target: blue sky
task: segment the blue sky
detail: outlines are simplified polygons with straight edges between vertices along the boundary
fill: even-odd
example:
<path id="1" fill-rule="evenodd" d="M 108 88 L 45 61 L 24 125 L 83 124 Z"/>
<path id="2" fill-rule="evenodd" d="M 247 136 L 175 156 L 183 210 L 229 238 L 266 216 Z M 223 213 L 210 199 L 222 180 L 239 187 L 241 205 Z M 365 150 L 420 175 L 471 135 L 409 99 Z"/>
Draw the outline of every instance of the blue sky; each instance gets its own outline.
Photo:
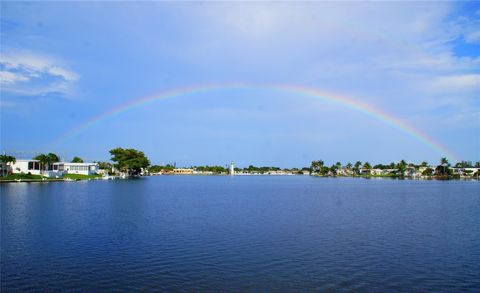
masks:
<path id="1" fill-rule="evenodd" d="M 407 123 L 445 146 L 460 159 L 480 161 L 480 2 L 412 2 L 402 3 L 364 2 L 317 3 L 269 2 L 86 2 L 82 3 L 52 2 L 1 2 L 1 149 L 9 151 L 54 151 L 70 157 L 77 155 L 90 160 L 107 160 L 108 150 L 115 147 L 133 147 L 143 150 L 154 163 L 176 162 L 181 165 L 224 164 L 233 161 L 242 166 L 249 165 L 305 166 L 315 159 L 322 159 L 328 163 L 353 161 L 388 162 L 401 160 L 437 162 L 442 154 L 405 133 L 379 120 L 349 108 L 296 94 L 265 90 L 243 90 L 227 89 L 162 100 L 108 118 L 67 139 L 52 145 L 53 141 L 89 119 L 130 100 L 172 89 L 211 83 L 240 82 L 254 84 L 284 84 L 313 87 L 343 95 L 378 108 Z"/>

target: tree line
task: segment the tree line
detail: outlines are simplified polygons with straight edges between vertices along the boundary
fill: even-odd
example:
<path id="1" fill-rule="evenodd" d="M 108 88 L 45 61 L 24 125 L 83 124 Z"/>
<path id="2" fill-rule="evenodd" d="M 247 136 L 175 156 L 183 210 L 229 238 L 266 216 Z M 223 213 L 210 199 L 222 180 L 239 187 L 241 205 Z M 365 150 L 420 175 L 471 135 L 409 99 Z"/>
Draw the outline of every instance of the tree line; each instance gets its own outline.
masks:
<path id="1" fill-rule="evenodd" d="M 452 172 L 451 165 L 447 158 L 441 158 L 440 162 L 437 166 L 431 167 L 424 161 L 419 164 L 407 163 L 404 159 L 396 163 L 371 165 L 368 161 L 364 162 L 358 161 L 354 163 L 349 163 L 342 165 L 339 161 L 329 166 L 325 165 L 324 160 L 316 160 L 312 161 L 310 167 L 286 169 L 282 170 L 294 173 L 301 174 L 306 172 L 321 175 L 335 175 L 342 169 L 350 170 L 354 174 L 359 174 L 365 170 L 377 169 L 386 170 L 392 170 L 392 174 L 403 174 L 409 168 L 413 168 L 417 169 L 423 167 L 422 175 L 431 176 L 434 174 L 440 176 L 451 176 Z M 170 163 L 164 166 L 158 165 L 150 165 L 150 161 L 143 152 L 135 149 L 115 148 L 109 151 L 113 163 L 109 162 L 96 162 L 100 169 L 109 170 L 115 169 L 124 173 L 135 175 L 147 170 L 151 173 L 156 173 L 173 170 L 176 167 Z M 50 168 L 52 164 L 60 161 L 59 156 L 54 153 L 37 154 L 33 159 L 38 160 L 42 172 Z M 280 167 L 264 166 L 259 167 L 252 165 L 245 168 L 235 168 L 235 172 L 256 173 L 265 173 L 273 171 L 281 171 Z M 192 168 L 201 172 L 211 172 L 217 174 L 227 173 L 229 167 L 219 166 L 206 166 L 193 166 Z M 475 167 L 480 168 L 480 162 L 473 163 L 462 160 L 454 165 L 455 168 L 468 168 Z M 13 156 L 4 154 L 0 156 L 0 162 L 6 165 L 14 164 L 17 159 Z M 73 163 L 82 163 L 85 161 L 76 155 L 71 161 Z M 6 168 L 2 168 L 2 176 L 6 176 Z M 467 174 L 471 170 L 466 170 Z"/>
<path id="2" fill-rule="evenodd" d="M 452 166 L 446 157 L 440 159 L 439 164 L 433 168 L 425 161 L 419 164 L 408 163 L 404 160 L 400 160 L 398 163 L 382 164 L 377 164 L 372 167 L 368 161 L 363 163 L 360 161 L 355 162 L 354 164 L 348 163 L 343 166 L 339 161 L 330 166 L 326 166 L 323 160 L 312 161 L 310 167 L 310 172 L 321 175 L 326 175 L 331 174 L 336 175 L 339 169 L 343 169 L 350 170 L 354 174 L 360 175 L 361 171 L 374 169 L 387 170 L 392 170 L 392 175 L 397 174 L 403 174 L 409 168 L 419 169 L 419 168 L 423 167 L 422 175 L 429 176 L 435 174 L 439 176 L 449 176 L 453 175 Z M 463 161 L 455 164 L 454 168 L 480 168 L 480 161 L 473 164 L 471 162 Z M 472 173 L 472 170 L 466 170 L 465 173 Z"/>

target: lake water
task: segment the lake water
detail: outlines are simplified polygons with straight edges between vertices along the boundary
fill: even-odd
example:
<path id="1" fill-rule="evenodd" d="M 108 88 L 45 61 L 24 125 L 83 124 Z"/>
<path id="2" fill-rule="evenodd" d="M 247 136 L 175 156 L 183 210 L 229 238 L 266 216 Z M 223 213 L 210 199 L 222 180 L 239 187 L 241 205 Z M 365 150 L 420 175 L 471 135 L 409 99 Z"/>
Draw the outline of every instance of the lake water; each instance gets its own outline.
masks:
<path id="1" fill-rule="evenodd" d="M 376 292 L 387 291 L 425 292 L 480 291 L 480 186 L 478 182 L 445 181 L 375 180 L 344 178 L 316 178 L 308 176 L 160 176 L 132 180 L 1 184 L 1 291 L 129 291 L 360 291 Z"/>

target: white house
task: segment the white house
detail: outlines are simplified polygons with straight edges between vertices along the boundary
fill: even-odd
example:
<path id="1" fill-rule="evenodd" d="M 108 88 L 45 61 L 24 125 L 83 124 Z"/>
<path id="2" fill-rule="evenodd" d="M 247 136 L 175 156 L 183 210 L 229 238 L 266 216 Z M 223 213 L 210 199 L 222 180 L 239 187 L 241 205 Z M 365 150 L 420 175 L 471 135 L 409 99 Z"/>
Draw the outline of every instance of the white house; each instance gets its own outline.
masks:
<path id="1" fill-rule="evenodd" d="M 63 165 L 58 164 L 60 163 L 49 164 L 46 166 L 41 166 L 40 161 L 36 160 L 24 160 L 18 159 L 15 163 L 11 165 L 13 173 L 20 173 L 38 175 L 43 175 L 47 177 L 63 177 Z"/>
<path id="2" fill-rule="evenodd" d="M 16 160 L 16 162 L 11 165 L 12 171 L 14 173 L 22 173 L 26 174 L 41 175 L 48 177 L 52 177 L 57 178 L 63 177 L 63 173 L 88 175 L 97 174 L 98 168 L 98 163 L 76 163 L 60 162 L 49 164 L 46 166 L 42 166 L 38 160 Z"/>
<path id="3" fill-rule="evenodd" d="M 373 168 L 375 169 L 371 169 L 371 174 L 374 175 L 382 175 L 384 174 L 384 170 L 383 169 Z"/>
<path id="4" fill-rule="evenodd" d="M 54 163 L 57 164 L 63 164 L 63 170 L 67 173 L 72 174 L 93 175 L 98 173 L 99 167 L 97 163 L 73 163 L 64 162 L 60 163 Z"/>

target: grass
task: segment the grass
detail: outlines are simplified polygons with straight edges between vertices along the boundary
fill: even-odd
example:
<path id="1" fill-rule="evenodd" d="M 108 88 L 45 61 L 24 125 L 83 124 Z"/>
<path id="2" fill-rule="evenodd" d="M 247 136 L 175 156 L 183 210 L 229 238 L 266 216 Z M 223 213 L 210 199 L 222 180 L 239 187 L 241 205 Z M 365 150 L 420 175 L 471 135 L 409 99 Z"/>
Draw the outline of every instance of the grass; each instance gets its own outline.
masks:
<path id="1" fill-rule="evenodd" d="M 92 179 L 98 178 L 103 176 L 98 174 L 92 175 L 74 174 L 64 174 L 64 178 L 67 179 L 81 180 Z"/>
<path id="2" fill-rule="evenodd" d="M 61 178 L 50 178 L 42 177 L 41 175 L 23 174 L 18 173 L 16 174 L 12 174 L 5 177 L 0 177 L 0 181 L 6 181 L 19 180 L 19 179 L 23 181 L 23 180 L 28 181 L 33 180 L 37 181 L 50 180 L 58 181 L 63 179 Z M 64 179 L 82 180 L 93 179 L 98 178 L 103 176 L 97 174 L 95 175 L 70 174 L 64 174 L 63 180 Z M 43 180 L 41 179 L 44 178 Z"/>
<path id="3" fill-rule="evenodd" d="M 25 179 L 30 180 L 41 180 L 42 178 L 42 176 L 41 175 L 23 174 L 12 174 L 5 177 L 0 177 L 0 180 L 16 180 L 20 179 L 25 180 Z"/>

